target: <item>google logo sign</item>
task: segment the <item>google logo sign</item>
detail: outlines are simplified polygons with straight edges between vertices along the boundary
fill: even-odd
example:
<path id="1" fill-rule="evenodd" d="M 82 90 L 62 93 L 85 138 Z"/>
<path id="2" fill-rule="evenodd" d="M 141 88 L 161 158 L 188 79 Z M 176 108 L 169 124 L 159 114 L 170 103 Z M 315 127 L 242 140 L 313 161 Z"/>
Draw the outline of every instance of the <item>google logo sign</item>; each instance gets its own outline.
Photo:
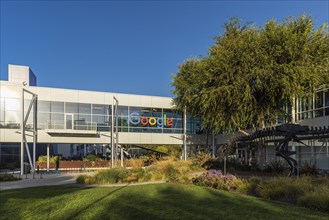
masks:
<path id="1" fill-rule="evenodd" d="M 172 127 L 173 125 L 173 118 L 167 118 L 165 113 L 162 118 L 148 117 L 150 118 L 143 116 L 141 117 L 139 113 L 137 112 L 132 112 L 129 116 L 129 122 L 133 125 L 137 125 L 141 124 L 142 126 L 146 126 L 148 125 L 153 126 L 157 125 L 158 128 L 168 127 Z"/>

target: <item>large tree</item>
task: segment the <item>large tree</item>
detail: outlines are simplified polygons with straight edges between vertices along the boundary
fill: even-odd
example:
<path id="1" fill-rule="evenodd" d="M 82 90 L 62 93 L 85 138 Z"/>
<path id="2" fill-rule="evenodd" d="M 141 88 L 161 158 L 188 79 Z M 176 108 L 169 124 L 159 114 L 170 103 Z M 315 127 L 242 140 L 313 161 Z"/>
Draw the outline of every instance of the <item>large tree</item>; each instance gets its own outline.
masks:
<path id="1" fill-rule="evenodd" d="M 268 21 L 263 27 L 256 27 L 250 23 L 242 24 L 239 19 L 235 18 L 224 24 L 225 30 L 224 34 L 215 38 L 215 42 L 210 48 L 207 56 L 187 60 L 179 66 L 179 71 L 173 76 L 174 96 L 174 102 L 180 110 L 186 109 L 188 113 L 202 117 L 204 128 L 210 129 L 214 132 L 225 132 L 240 131 L 246 134 L 245 129 L 250 128 L 264 127 L 266 123 L 274 122 L 278 117 L 287 117 L 285 107 L 293 106 L 293 98 L 309 95 L 318 87 L 329 82 L 329 41 L 328 26 L 324 24 L 319 28 L 315 29 L 313 19 L 305 15 L 297 18 L 290 17 L 279 23 L 273 20 Z"/>

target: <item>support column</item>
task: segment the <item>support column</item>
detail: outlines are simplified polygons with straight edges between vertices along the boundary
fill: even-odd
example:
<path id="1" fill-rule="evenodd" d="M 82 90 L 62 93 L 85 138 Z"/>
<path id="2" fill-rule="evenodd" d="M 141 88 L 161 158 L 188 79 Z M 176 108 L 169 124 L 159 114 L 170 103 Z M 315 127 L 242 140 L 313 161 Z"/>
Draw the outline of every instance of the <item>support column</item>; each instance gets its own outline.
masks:
<path id="1" fill-rule="evenodd" d="M 84 157 L 88 156 L 87 155 L 87 146 L 88 145 L 84 144 Z"/>
<path id="2" fill-rule="evenodd" d="M 21 160 L 21 175 L 24 175 L 24 126 L 25 128 L 24 123 L 24 89 L 22 89 L 21 100 L 21 120 L 20 124 L 21 136 L 21 148 L 20 152 Z"/>
<path id="3" fill-rule="evenodd" d="M 299 176 L 299 158 L 298 147 L 296 146 L 296 142 L 292 141 L 292 148 L 291 150 L 296 152 L 296 154 L 291 156 L 291 158 L 295 159 L 297 163 L 297 169 L 296 167 L 297 171 L 297 176 Z M 292 175 L 294 175 L 293 173 Z"/>
<path id="4" fill-rule="evenodd" d="M 293 97 L 293 101 L 291 109 L 291 114 L 292 116 L 291 121 L 292 123 L 296 123 L 296 99 L 297 98 Z"/>
<path id="5" fill-rule="evenodd" d="M 120 160 L 121 158 L 121 167 L 124 167 L 124 163 L 123 159 L 124 157 L 123 150 L 123 146 L 120 146 L 121 152 L 120 150 L 121 153 L 120 158 L 121 156 Z"/>
<path id="6" fill-rule="evenodd" d="M 49 173 L 50 157 L 50 153 L 49 144 L 47 144 L 47 173 Z"/>
<path id="7" fill-rule="evenodd" d="M 186 139 L 186 126 L 187 128 L 186 123 L 187 118 L 186 115 L 186 107 L 184 110 L 184 121 L 183 134 L 184 132 L 183 136 L 183 140 L 184 154 L 184 161 L 188 160 L 187 159 L 187 154 Z"/>
<path id="8" fill-rule="evenodd" d="M 111 117 L 111 168 L 114 168 L 114 99 L 112 102 Z"/>
<path id="9" fill-rule="evenodd" d="M 36 151 L 37 135 L 37 97 L 35 97 L 34 102 L 35 102 L 33 106 L 33 129 L 34 127 L 33 136 L 33 180 L 35 177 L 36 161 Z"/>

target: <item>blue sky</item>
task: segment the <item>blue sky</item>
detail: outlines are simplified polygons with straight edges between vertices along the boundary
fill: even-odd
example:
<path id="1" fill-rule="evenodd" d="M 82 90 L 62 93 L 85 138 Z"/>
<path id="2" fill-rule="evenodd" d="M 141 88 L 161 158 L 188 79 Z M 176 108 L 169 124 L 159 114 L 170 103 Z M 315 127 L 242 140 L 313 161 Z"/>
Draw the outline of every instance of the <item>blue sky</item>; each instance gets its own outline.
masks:
<path id="1" fill-rule="evenodd" d="M 178 65 L 189 58 L 207 54 L 207 48 L 213 44 L 213 36 L 217 36 L 223 33 L 223 24 L 232 16 L 238 17 L 245 21 L 253 21 L 257 25 L 263 25 L 267 19 L 275 19 L 279 21 L 288 16 L 299 16 L 304 13 L 313 16 L 318 26 L 329 20 L 329 1 L 310 1 L 294 0 L 292 1 L 1 1 L 1 27 L 0 80 L 7 80 L 7 64 L 18 64 L 30 66 L 37 76 L 39 86 L 101 91 L 163 96 L 171 96 L 171 74 L 177 72 Z"/>

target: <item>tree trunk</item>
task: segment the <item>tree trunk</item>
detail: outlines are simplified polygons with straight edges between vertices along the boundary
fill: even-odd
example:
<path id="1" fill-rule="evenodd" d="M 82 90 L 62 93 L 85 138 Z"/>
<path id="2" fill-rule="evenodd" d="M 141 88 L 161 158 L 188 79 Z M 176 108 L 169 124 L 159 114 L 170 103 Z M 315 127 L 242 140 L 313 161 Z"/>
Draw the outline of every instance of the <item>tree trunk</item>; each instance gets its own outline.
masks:
<path id="1" fill-rule="evenodd" d="M 264 152 L 265 146 L 265 139 L 262 138 L 258 143 L 258 165 L 260 166 L 264 166 L 265 162 L 265 156 Z M 263 110 L 260 113 L 260 121 L 261 129 L 265 129 L 265 116 Z"/>
<path id="2" fill-rule="evenodd" d="M 206 129 L 206 148 L 208 149 L 209 133 L 209 129 Z"/>

